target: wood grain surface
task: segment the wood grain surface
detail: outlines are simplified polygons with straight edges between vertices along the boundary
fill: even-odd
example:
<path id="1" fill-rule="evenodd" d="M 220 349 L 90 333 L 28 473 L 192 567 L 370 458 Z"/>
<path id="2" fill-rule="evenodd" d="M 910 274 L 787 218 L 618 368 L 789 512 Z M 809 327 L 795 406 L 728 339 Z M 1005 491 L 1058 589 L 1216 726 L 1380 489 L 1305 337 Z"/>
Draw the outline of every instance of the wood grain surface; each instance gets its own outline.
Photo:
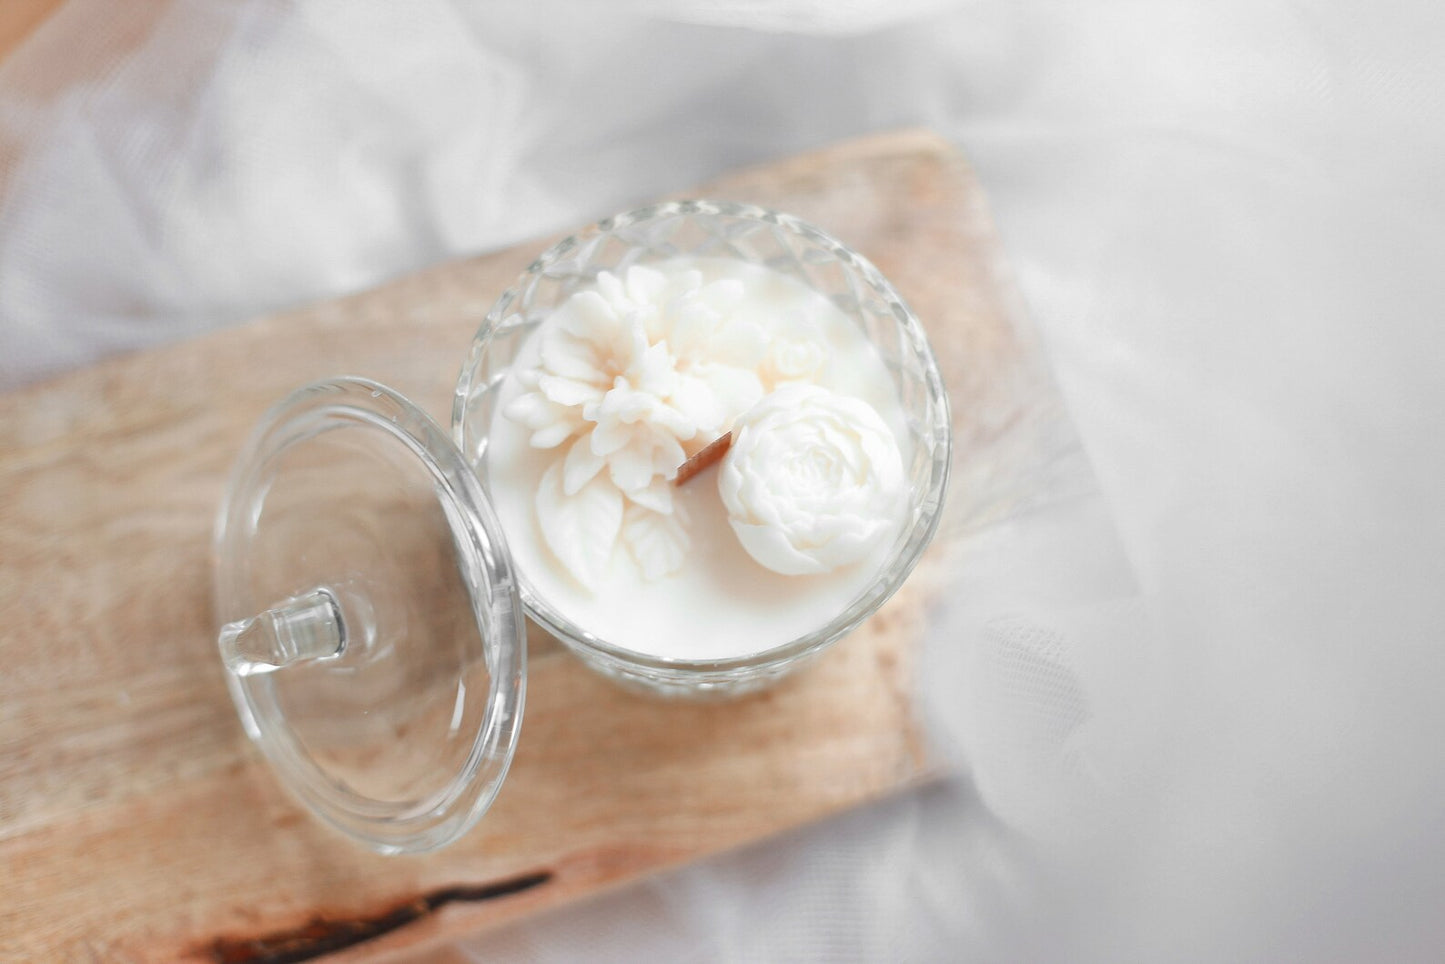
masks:
<path id="1" fill-rule="evenodd" d="M 878 615 L 805 672 L 764 694 L 729 704 L 687 705 L 634 697 L 588 671 L 550 640 L 534 632 L 526 714 L 514 767 L 491 813 L 460 843 L 429 857 L 380 858 L 321 828 L 286 797 L 245 738 L 225 691 L 210 603 L 210 527 L 232 459 L 257 416 L 294 386 L 341 372 L 371 376 L 405 393 L 445 424 L 453 384 L 474 330 L 494 298 L 547 243 L 543 241 L 437 267 L 376 289 L 104 364 L 0 399 L 0 880 L 0 959 L 128 961 L 372 960 L 435 944 L 647 874 L 758 839 L 917 783 L 932 771 L 911 695 L 911 661 L 953 524 L 909 583 Z M 953 397 L 961 460 L 1014 417 L 968 400 L 986 394 L 1028 354 L 980 190 L 960 156 L 933 134 L 911 132 L 873 137 L 740 172 L 696 192 L 784 209 L 824 226 L 872 258 L 911 302 L 928 327 Z"/>

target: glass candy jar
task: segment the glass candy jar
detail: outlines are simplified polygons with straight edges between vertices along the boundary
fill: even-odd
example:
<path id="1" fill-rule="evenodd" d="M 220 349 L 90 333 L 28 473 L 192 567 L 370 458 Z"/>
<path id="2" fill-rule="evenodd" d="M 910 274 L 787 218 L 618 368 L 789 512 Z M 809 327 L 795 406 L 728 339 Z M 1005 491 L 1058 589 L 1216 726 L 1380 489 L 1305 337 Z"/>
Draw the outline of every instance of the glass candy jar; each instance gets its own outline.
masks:
<path id="1" fill-rule="evenodd" d="M 421 852 L 442 847 L 464 833 L 485 813 L 503 782 L 519 734 L 526 682 L 526 616 L 536 621 L 588 665 L 625 685 L 669 696 L 730 696 L 768 685 L 848 633 L 892 595 L 912 570 L 936 530 L 946 488 L 951 441 L 947 400 L 933 355 L 918 319 L 873 265 L 832 236 L 791 216 L 730 202 L 686 201 L 656 205 L 609 218 L 548 248 L 498 300 L 476 335 L 455 392 L 450 436 L 408 400 L 374 381 L 344 377 L 302 387 L 265 415 L 237 460 L 217 525 L 215 586 L 221 656 L 243 725 L 291 792 L 324 821 L 381 853 Z M 600 275 L 682 257 L 727 259 L 769 268 L 823 296 L 863 333 L 891 377 L 902 413 L 907 512 L 873 579 L 830 618 L 779 645 L 735 656 L 688 660 L 622 646 L 569 619 L 518 564 L 493 504 L 487 457 L 503 387 L 530 334 L 574 293 L 595 283 Z"/>

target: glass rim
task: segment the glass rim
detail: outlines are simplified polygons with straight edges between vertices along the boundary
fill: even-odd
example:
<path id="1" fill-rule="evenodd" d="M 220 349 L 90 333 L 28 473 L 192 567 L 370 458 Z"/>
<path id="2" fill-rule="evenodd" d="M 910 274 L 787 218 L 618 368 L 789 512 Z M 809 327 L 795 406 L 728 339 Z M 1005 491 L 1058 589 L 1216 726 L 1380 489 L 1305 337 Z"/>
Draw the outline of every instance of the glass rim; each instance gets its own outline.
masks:
<path id="1" fill-rule="evenodd" d="M 950 475 L 953 443 L 949 402 L 937 361 L 922 324 L 904 298 L 870 260 L 828 232 L 796 216 L 747 203 L 706 199 L 688 199 L 651 204 L 599 220 L 551 245 L 496 299 L 476 332 L 456 386 L 452 410 L 452 439 L 470 464 L 467 410 L 487 346 L 524 290 L 551 265 L 586 241 L 645 221 L 691 215 L 717 216 L 770 223 L 822 246 L 878 296 L 906 334 L 910 350 L 922 360 L 924 380 L 936 408 L 930 430 L 937 441 L 932 454 L 928 484 L 914 511 L 913 524 L 902 533 L 880 571 L 881 577 L 824 626 L 776 646 L 743 655 L 718 658 L 678 658 L 657 656 L 608 642 L 577 625 L 548 604 L 535 590 L 520 565 L 514 568 L 525 612 L 568 647 L 585 649 L 586 653 L 624 671 L 654 671 L 702 682 L 725 679 L 791 663 L 818 652 L 856 628 L 892 597 L 912 572 L 938 529 Z"/>

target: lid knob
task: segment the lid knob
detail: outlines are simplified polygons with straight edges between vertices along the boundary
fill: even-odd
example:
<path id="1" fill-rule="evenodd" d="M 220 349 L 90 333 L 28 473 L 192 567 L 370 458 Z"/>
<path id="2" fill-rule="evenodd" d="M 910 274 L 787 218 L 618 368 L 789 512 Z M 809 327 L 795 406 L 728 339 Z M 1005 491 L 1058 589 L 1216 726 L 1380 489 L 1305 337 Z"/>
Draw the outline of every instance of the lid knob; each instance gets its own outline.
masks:
<path id="1" fill-rule="evenodd" d="M 228 623 L 220 629 L 219 644 L 224 664 L 231 673 L 242 677 L 269 673 L 293 664 L 337 657 L 345 650 L 347 638 L 346 626 L 336 596 L 327 588 L 318 588 L 310 592 L 287 599 L 254 617 Z"/>

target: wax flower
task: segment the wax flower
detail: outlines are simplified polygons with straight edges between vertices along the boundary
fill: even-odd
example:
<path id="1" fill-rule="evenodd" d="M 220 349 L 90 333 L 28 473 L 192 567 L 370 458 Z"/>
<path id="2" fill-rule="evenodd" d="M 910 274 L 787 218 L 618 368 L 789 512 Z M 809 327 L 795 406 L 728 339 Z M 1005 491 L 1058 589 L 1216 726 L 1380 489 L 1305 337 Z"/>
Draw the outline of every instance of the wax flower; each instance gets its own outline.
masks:
<path id="1" fill-rule="evenodd" d="M 528 390 L 506 406 L 503 414 L 531 429 L 530 445 L 560 452 L 543 476 L 536 497 L 537 520 L 550 550 L 580 584 L 595 591 L 619 542 L 627 547 L 645 577 L 654 580 L 679 568 L 688 548 L 686 527 L 675 511 L 670 481 L 688 456 L 728 430 L 735 418 L 764 395 L 757 370 L 770 345 L 763 330 L 732 311 L 743 295 L 741 282 L 729 279 L 706 283 L 698 270 L 668 274 L 634 265 L 622 277 L 602 271 L 594 288 L 578 292 L 563 303 L 541 332 L 540 364 L 517 375 Z"/>

